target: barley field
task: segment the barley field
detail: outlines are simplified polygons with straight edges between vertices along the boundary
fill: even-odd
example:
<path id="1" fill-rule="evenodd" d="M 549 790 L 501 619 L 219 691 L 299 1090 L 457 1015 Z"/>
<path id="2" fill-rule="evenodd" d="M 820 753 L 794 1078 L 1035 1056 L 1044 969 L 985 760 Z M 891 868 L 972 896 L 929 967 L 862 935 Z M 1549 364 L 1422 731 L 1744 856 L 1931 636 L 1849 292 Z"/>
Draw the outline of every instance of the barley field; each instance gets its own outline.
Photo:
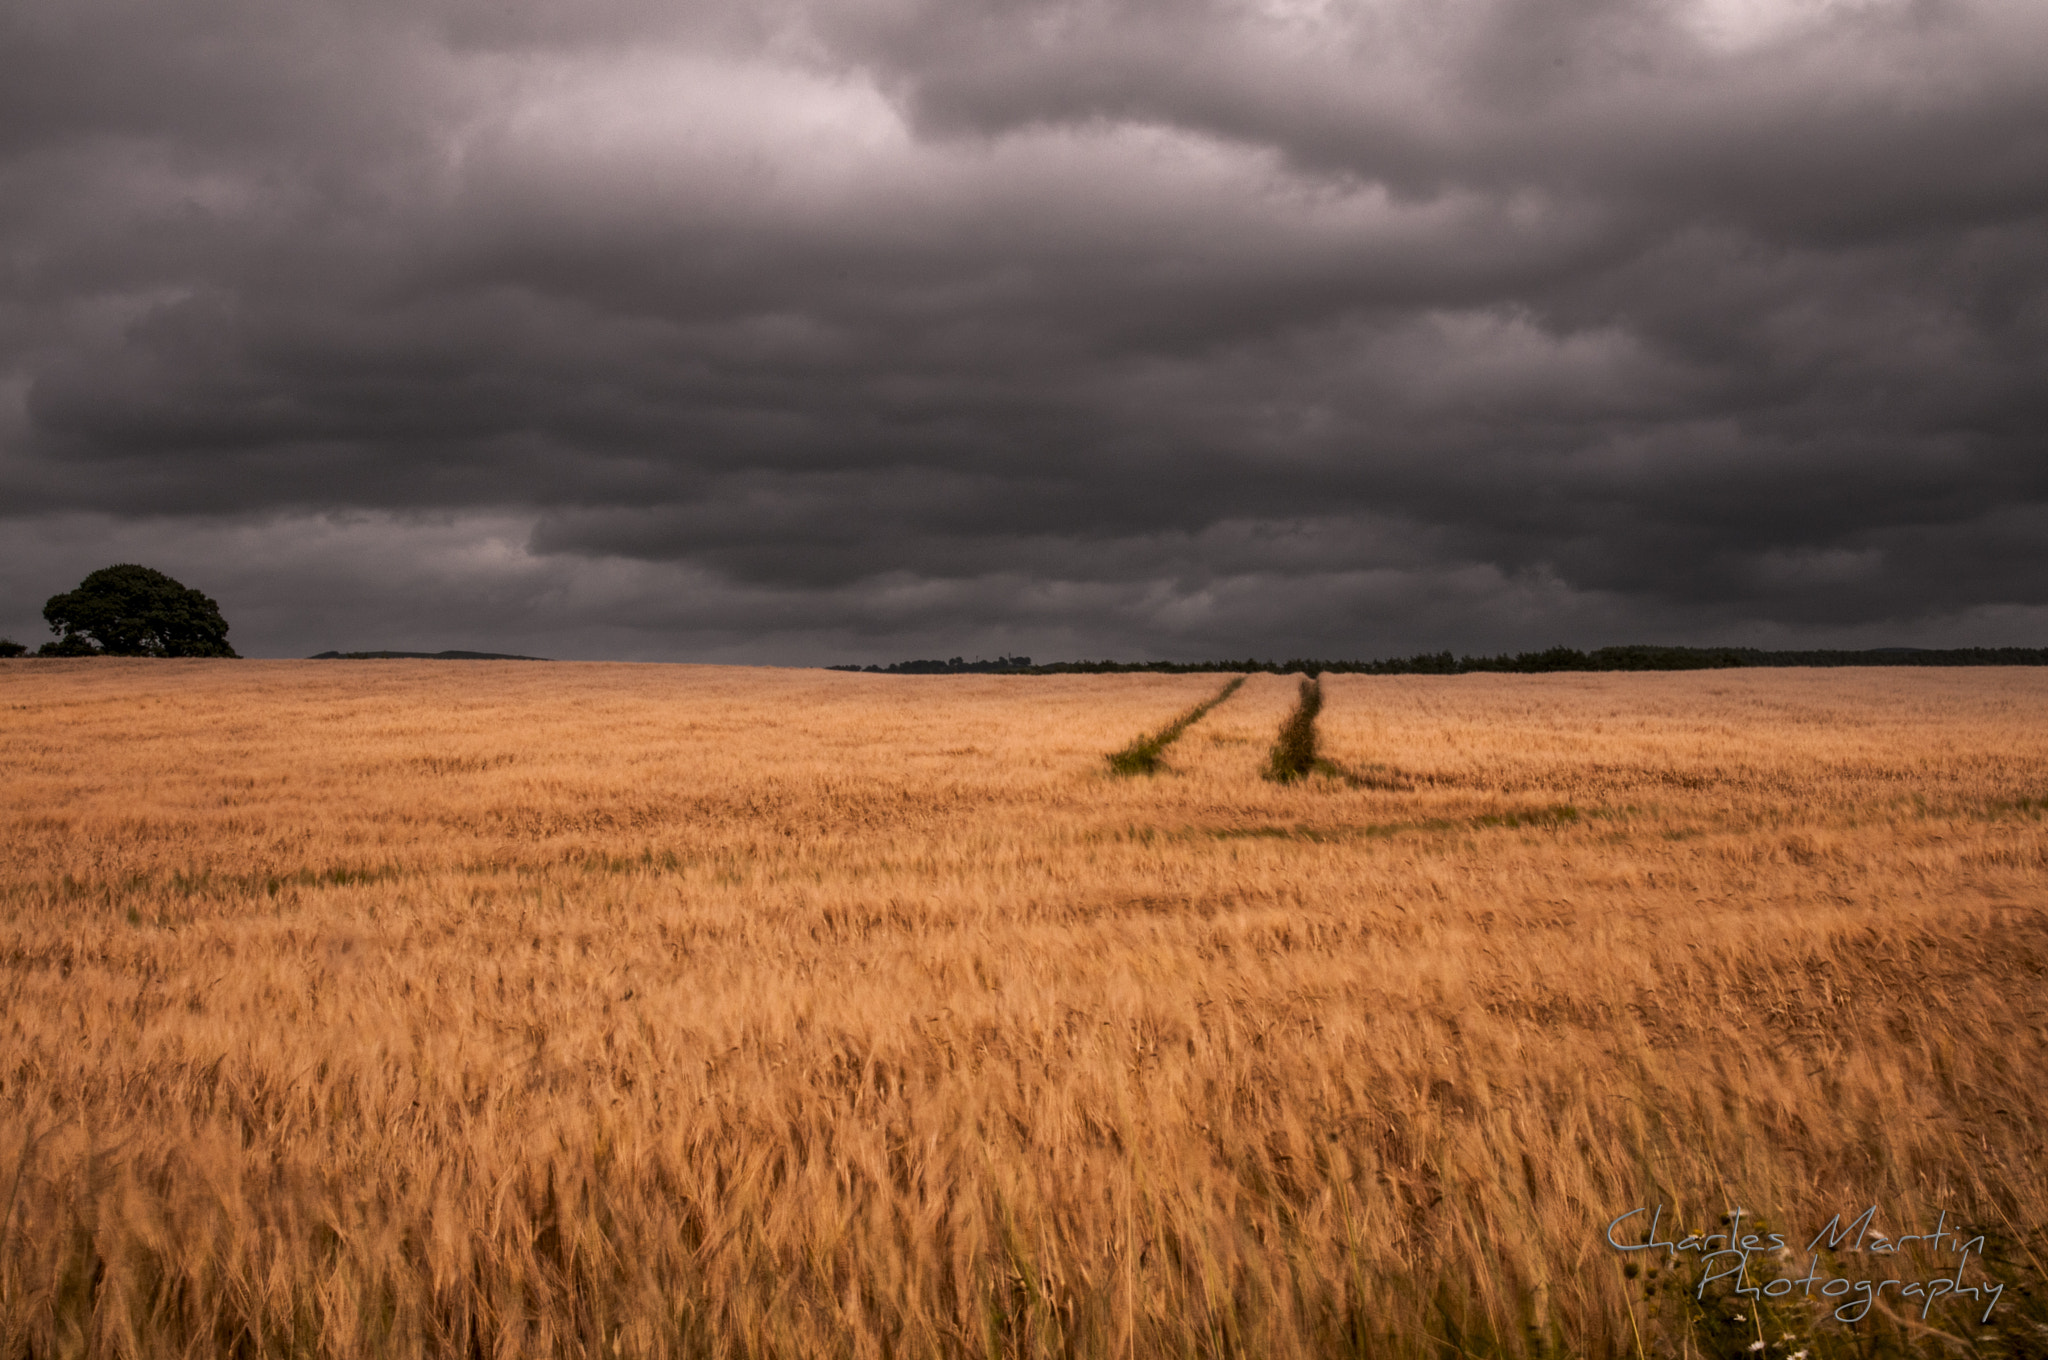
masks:
<path id="1" fill-rule="evenodd" d="M 1228 676 L 891 677 L 804 671 L 575 663 L 0 661 L 0 1356 L 618 1357 L 2037 1356 L 2048 1354 L 2048 671 L 1885 670 L 1322 679 L 1318 773 L 1283 785 L 1263 777 L 1298 681 L 1256 675 L 1162 748 L 1157 772 L 1119 778 L 1105 759 L 1216 696 Z M 1720 1279 L 1706 1233 L 1764 1242 Z"/>

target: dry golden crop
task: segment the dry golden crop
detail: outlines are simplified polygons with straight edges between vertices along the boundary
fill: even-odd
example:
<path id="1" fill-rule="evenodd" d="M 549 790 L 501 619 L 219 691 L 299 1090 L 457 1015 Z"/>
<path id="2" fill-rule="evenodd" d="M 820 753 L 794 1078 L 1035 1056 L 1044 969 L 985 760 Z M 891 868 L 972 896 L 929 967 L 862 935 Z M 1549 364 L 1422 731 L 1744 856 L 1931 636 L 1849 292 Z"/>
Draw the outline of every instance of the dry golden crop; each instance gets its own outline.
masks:
<path id="1" fill-rule="evenodd" d="M 2048 671 L 1893 670 L 1324 679 L 1320 752 L 1338 771 L 1280 786 L 1260 777 L 1296 682 L 1260 675 L 1166 748 L 1164 773 L 1118 779 L 1104 757 L 1216 693 L 1223 676 L 893 677 L 724 668 L 409 662 L 94 662 L 0 662 L 0 1356 L 1212 1356 L 2043 1353 L 2048 960 Z M 1654 1205 L 1666 1230 L 1710 1229 L 1730 1209 L 1799 1247 L 1832 1216 L 1872 1206 L 1885 1234 L 1981 1233 L 1957 1280 L 1980 1296 L 1879 1293 L 1860 1322 L 1835 1318 L 1841 1299 L 1696 1294 L 1702 1252 L 1616 1252 L 1608 1223 Z M 1921 1280 L 1956 1263 L 1957 1240 L 1816 1256 L 1825 1278 Z M 1759 1257 L 1756 1281 L 1807 1263 Z"/>

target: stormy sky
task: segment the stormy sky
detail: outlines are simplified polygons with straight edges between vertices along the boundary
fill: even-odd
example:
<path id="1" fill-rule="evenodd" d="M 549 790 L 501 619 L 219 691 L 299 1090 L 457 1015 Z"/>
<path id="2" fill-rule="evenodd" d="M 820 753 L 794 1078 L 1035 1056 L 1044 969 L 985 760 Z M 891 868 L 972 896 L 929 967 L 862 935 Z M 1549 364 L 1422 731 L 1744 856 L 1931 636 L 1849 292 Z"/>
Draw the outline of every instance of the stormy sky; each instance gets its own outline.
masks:
<path id="1" fill-rule="evenodd" d="M 8 0 L 0 38 L 0 634 L 41 642 L 41 602 L 111 561 L 152 564 L 218 598 L 244 654 L 458 646 L 574 657 L 806 664 L 935 656 L 1359 656 L 1642 641 L 1841 645 L 2048 645 L 2048 7 L 2037 0 L 102 0 Z"/>

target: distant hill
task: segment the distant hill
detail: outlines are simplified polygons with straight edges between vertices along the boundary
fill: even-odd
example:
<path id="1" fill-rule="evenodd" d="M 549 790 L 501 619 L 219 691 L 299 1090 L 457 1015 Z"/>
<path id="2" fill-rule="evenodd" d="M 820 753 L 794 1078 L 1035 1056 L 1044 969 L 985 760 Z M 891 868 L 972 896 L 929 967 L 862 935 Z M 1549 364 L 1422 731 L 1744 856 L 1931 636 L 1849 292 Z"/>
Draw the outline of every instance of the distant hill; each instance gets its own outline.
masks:
<path id="1" fill-rule="evenodd" d="M 483 660 L 544 661 L 549 659 L 521 655 L 459 650 L 446 650 L 434 653 L 383 650 L 352 652 L 325 651 L 306 659 L 337 659 L 354 660 L 377 659 Z"/>
<path id="2" fill-rule="evenodd" d="M 918 660 L 879 666 L 840 665 L 827 669 L 887 674 L 1031 674 L 1161 672 L 1396 674 L 1529 673 L 1757 668 L 1892 666 L 1952 667 L 2048 665 L 2048 648 L 1931 649 L 1892 647 L 1861 650 L 1784 650 L 1626 645 L 1585 652 L 1566 647 L 1509 655 L 1458 657 L 1449 652 L 1368 661 L 1292 659 L 1281 662 L 1254 659 L 1193 662 L 1076 661 L 1034 665 L 1028 657 L 1004 657 L 996 661 Z"/>

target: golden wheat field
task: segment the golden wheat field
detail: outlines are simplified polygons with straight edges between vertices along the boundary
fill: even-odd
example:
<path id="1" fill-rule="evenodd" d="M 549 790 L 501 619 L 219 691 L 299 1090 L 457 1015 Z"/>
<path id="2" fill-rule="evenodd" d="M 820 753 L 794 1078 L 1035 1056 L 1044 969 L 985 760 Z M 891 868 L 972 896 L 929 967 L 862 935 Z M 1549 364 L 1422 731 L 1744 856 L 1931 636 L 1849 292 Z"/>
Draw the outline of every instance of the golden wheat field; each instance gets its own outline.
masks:
<path id="1" fill-rule="evenodd" d="M 886 677 L 803 671 L 575 663 L 0 662 L 0 1356 L 1146 1357 L 2048 1354 L 2048 836 L 2048 671 L 1981 669 L 1324 679 L 1320 744 L 1335 771 L 1282 785 L 1261 777 L 1297 681 L 1257 675 L 1168 747 L 1160 774 L 1114 778 L 1104 756 L 1215 694 L 1226 676 Z"/>

